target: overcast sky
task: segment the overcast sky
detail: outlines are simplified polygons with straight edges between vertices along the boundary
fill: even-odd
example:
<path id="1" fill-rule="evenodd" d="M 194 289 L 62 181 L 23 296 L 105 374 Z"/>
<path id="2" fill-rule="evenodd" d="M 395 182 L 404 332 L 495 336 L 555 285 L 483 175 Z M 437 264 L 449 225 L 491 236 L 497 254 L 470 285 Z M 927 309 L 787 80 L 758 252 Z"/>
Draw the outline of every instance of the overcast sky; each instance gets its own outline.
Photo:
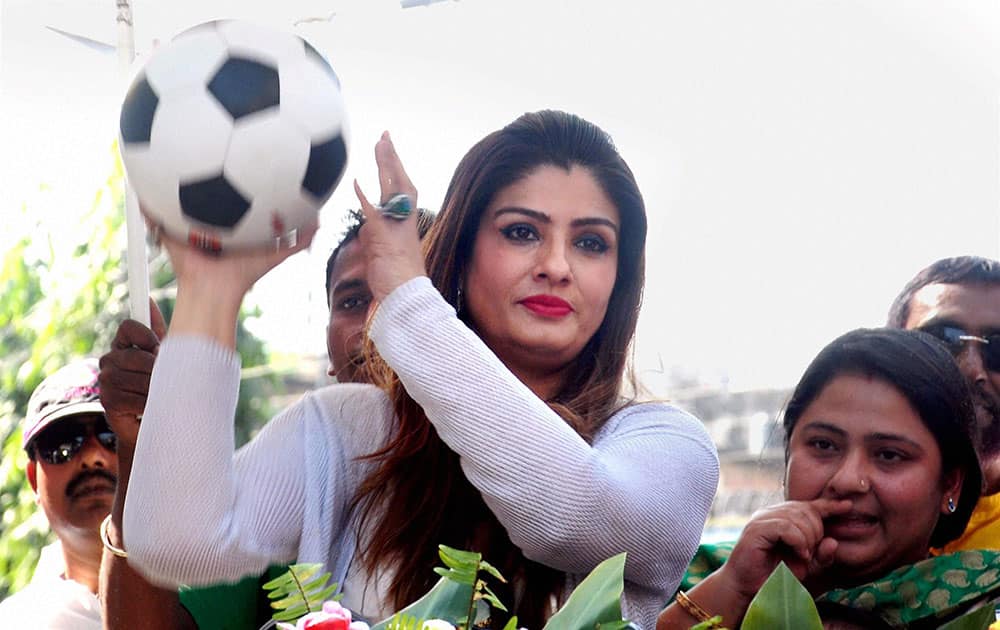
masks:
<path id="1" fill-rule="evenodd" d="M 217 17 L 246 17 L 288 28 L 299 18 L 334 16 L 294 27 L 328 56 L 342 80 L 352 130 L 350 163 L 345 179 L 375 189 L 373 145 L 382 129 L 389 129 L 421 195 L 421 204 L 437 209 L 454 166 L 474 141 L 530 109 L 557 108 L 580 114 L 610 131 L 645 193 L 650 223 L 646 295 L 637 348 L 643 379 L 664 396 L 665 373 L 678 372 L 738 388 L 792 384 L 819 347 L 847 329 L 881 324 L 893 295 L 917 270 L 941 256 L 969 253 L 997 257 L 1000 250 L 1000 109 L 998 103 L 1000 8 L 985 2 L 743 1 L 629 1 L 462 0 L 403 10 L 395 0 L 246 2 L 134 0 L 137 46 L 141 51 L 194 23 Z M 114 3 L 110 0 L 0 0 L 0 205 L 4 212 L 27 200 L 54 217 L 84 209 L 106 175 L 120 96 L 115 60 L 43 29 L 48 25 L 115 43 Z M 278 349 L 323 353 L 325 316 L 323 264 L 342 227 L 341 214 L 356 204 L 349 186 L 341 186 L 322 213 L 323 228 L 310 254 L 297 257 L 260 283 L 252 296 L 265 313 L 258 329 Z M 42 198 L 35 192 L 42 181 L 53 189 Z"/>

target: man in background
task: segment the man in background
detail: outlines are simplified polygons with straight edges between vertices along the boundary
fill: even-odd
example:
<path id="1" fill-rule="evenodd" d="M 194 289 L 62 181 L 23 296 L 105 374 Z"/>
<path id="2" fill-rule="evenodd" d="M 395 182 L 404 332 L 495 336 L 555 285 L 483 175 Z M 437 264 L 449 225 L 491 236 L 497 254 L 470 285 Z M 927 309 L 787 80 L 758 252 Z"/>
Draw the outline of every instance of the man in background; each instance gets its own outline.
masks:
<path id="1" fill-rule="evenodd" d="M 41 558 L 29 585 L 0 603 L 0 617 L 4 627 L 42 628 L 82 630 L 102 628 L 101 607 L 97 595 L 102 552 L 100 525 L 111 509 L 118 473 L 115 435 L 110 428 L 100 398 L 98 361 L 87 358 L 65 366 L 45 379 L 33 392 L 22 427 L 22 444 L 28 455 L 27 479 L 58 540 L 43 550 Z"/>
<path id="2" fill-rule="evenodd" d="M 353 210 L 349 215 L 349 221 L 342 239 L 329 256 L 326 266 L 326 291 L 329 314 L 327 329 L 327 350 L 330 363 L 328 373 L 339 382 L 368 382 L 360 369 L 363 364 L 362 347 L 364 328 L 372 296 L 366 277 L 366 268 L 360 244 L 357 237 L 363 223 L 361 214 Z M 425 209 L 418 209 L 418 233 L 422 240 L 435 217 Z"/>
<path id="3" fill-rule="evenodd" d="M 980 438 L 979 452 L 984 480 L 983 494 L 962 537 L 948 544 L 943 551 L 948 552 L 966 549 L 1000 549 L 1000 262 L 976 256 L 963 256 L 938 260 L 920 272 L 907 284 L 891 306 L 888 322 L 889 327 L 922 330 L 938 338 L 949 347 L 969 385 L 975 406 Z"/>

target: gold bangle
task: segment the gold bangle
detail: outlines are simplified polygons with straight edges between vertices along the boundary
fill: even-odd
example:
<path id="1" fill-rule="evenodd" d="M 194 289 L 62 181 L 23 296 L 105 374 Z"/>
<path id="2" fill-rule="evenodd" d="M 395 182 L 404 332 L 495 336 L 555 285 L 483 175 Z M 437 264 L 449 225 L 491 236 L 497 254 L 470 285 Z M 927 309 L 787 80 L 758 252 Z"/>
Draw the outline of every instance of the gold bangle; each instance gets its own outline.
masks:
<path id="1" fill-rule="evenodd" d="M 125 550 L 113 545 L 110 540 L 108 530 L 111 520 L 111 514 L 109 514 L 102 522 L 100 526 L 100 538 L 105 548 L 118 557 L 127 558 L 128 554 Z"/>
<path id="2" fill-rule="evenodd" d="M 682 609 L 700 622 L 709 622 L 707 628 L 722 628 L 721 619 L 711 614 L 687 596 L 686 592 L 678 590 L 675 600 Z"/>

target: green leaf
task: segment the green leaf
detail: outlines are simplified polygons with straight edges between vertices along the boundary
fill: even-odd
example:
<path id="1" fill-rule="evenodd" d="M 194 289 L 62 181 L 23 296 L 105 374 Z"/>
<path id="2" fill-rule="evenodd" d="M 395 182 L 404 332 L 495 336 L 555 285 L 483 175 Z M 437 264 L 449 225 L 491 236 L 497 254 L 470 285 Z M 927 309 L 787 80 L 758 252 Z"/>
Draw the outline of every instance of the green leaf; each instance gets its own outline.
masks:
<path id="1" fill-rule="evenodd" d="M 470 571 L 465 569 L 457 570 L 459 569 L 435 567 L 434 572 L 443 577 L 451 580 L 472 585 L 476 583 L 477 574 L 474 570 Z"/>
<path id="2" fill-rule="evenodd" d="M 430 591 L 415 602 L 406 607 L 390 618 L 372 626 L 371 630 L 389 630 L 389 624 L 395 617 L 400 615 L 417 619 L 442 619 L 454 625 L 465 624 L 469 609 L 474 593 L 474 585 L 470 583 L 458 582 L 445 577 L 438 581 Z"/>
<path id="3" fill-rule="evenodd" d="M 545 626 L 543 630 L 580 630 L 598 627 L 602 624 L 615 624 L 622 621 L 620 600 L 624 587 L 624 568 L 627 554 L 621 553 L 602 562 L 578 585 L 561 609 L 553 615 Z"/>
<path id="4" fill-rule="evenodd" d="M 822 630 L 822 623 L 812 597 L 782 561 L 775 569 L 752 600 L 745 616 L 741 629 L 748 630 Z"/>
<path id="5" fill-rule="evenodd" d="M 517 630 L 517 616 L 511 616 L 508 620 L 507 624 L 504 626 L 503 630 Z"/>
<path id="6" fill-rule="evenodd" d="M 439 545 L 439 555 L 446 566 L 455 569 L 476 571 L 482 558 L 481 553 L 460 550 L 449 547 L 445 545 Z"/>
<path id="7" fill-rule="evenodd" d="M 310 612 L 320 610 L 324 601 L 338 598 L 333 596 L 337 589 L 337 583 L 326 586 L 330 578 L 330 573 L 319 574 L 322 564 L 297 564 L 290 566 L 287 572 L 263 585 L 269 599 L 276 600 L 271 602 L 271 607 L 276 610 L 272 617 L 275 621 L 285 621 L 294 620 Z"/>
<path id="8" fill-rule="evenodd" d="M 480 597 L 489 603 L 493 607 L 498 609 L 504 612 L 508 612 L 508 610 L 492 590 L 484 584 L 482 584 L 482 592 L 480 593 Z"/>
<path id="9" fill-rule="evenodd" d="M 506 580 L 497 569 L 488 563 L 484 560 L 480 560 L 479 565 L 480 570 L 484 571 L 498 580 L 503 583 L 507 582 Z"/>
<path id="10" fill-rule="evenodd" d="M 947 623 L 939 627 L 939 630 L 986 630 L 995 619 L 995 611 L 993 603 L 989 603 Z"/>

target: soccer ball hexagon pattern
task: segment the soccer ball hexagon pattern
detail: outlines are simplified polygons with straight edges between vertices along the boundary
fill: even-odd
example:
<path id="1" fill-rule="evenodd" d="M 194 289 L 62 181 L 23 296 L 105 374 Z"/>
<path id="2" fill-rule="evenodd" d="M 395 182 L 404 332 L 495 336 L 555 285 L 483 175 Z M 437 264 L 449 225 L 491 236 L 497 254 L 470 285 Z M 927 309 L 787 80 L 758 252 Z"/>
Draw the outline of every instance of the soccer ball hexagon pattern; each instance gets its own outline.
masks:
<path id="1" fill-rule="evenodd" d="M 144 214 L 171 236 L 211 250 L 273 246 L 276 241 L 316 221 L 318 210 L 329 198 L 343 174 L 347 161 L 348 130 L 339 81 L 327 60 L 300 37 L 240 20 L 208 22 L 181 33 L 168 45 L 156 51 L 132 83 L 123 104 L 120 119 L 120 149 L 130 183 L 134 187 Z"/>

